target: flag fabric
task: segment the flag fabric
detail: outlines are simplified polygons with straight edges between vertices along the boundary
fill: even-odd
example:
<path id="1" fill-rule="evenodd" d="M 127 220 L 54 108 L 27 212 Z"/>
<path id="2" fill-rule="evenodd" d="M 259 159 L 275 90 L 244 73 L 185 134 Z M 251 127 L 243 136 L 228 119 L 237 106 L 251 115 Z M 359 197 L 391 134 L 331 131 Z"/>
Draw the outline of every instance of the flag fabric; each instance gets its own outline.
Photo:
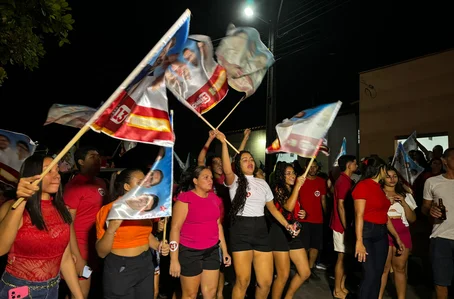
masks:
<path id="1" fill-rule="evenodd" d="M 81 105 L 73 105 L 57 104 L 53 104 L 49 110 L 48 114 L 47 119 L 44 125 L 48 125 L 52 123 L 55 123 L 76 128 L 81 128 L 89 121 L 96 111 L 97 109 Z"/>
<path id="2" fill-rule="evenodd" d="M 337 103 L 326 104 L 313 108 L 302 111 L 290 119 L 286 119 L 281 123 L 276 126 L 276 129 L 278 138 L 266 150 L 267 154 L 282 152 L 293 153 L 303 157 L 311 157 L 315 155 L 321 141 L 325 136 L 332 124 L 343 102 L 338 101 Z"/>
<path id="3" fill-rule="evenodd" d="M 339 166 L 338 163 L 338 159 L 342 156 L 347 154 L 346 149 L 346 138 L 344 137 L 340 148 L 339 153 L 336 158 L 336 159 L 333 164 L 334 167 L 338 167 Z"/>
<path id="4" fill-rule="evenodd" d="M 109 106 L 91 125 L 92 129 L 97 132 L 102 132 L 112 137 L 128 141 L 147 143 L 163 146 L 172 146 L 174 143 L 174 135 L 169 121 L 168 102 L 166 93 L 165 78 L 165 71 L 172 61 L 176 60 L 179 54 L 183 49 L 188 36 L 189 27 L 190 13 L 188 11 L 182 16 L 185 17 L 177 22 L 178 28 L 173 36 L 168 37 L 160 46 L 158 53 L 150 58 L 142 70 Z"/>
<path id="5" fill-rule="evenodd" d="M 323 140 L 319 148 L 319 152 L 325 155 L 325 156 L 329 156 L 330 154 L 330 148 L 328 147 L 328 143 L 326 139 L 327 138 L 323 138 Z"/>
<path id="6" fill-rule="evenodd" d="M 235 90 L 246 93 L 245 98 L 251 96 L 257 89 L 260 85 L 268 69 L 275 61 L 273 55 L 260 39 L 260 34 L 256 29 L 249 27 L 236 27 L 231 23 L 227 30 L 226 37 L 222 39 L 216 50 L 216 54 L 219 64 L 223 66 L 227 71 L 228 83 Z"/>
<path id="7" fill-rule="evenodd" d="M 392 166 L 394 166 L 401 175 L 405 181 L 412 185 L 418 176 L 423 172 L 424 172 L 424 168 L 420 166 L 410 158 L 403 145 L 401 142 L 399 142 L 392 162 Z"/>
<path id="8" fill-rule="evenodd" d="M 162 147 L 160 153 L 156 161 L 151 168 L 149 172 L 140 184 L 128 192 L 114 203 L 111 210 L 108 215 L 107 220 L 107 225 L 109 220 L 115 219 L 130 220 L 151 219 L 171 216 L 172 212 L 171 205 L 172 197 L 173 175 L 173 147 Z"/>
<path id="9" fill-rule="evenodd" d="M 418 150 L 418 145 L 416 141 L 417 135 L 417 134 L 415 130 L 405 141 L 403 144 L 403 146 L 405 150 L 406 153 L 408 153 L 413 150 Z"/>
<path id="10" fill-rule="evenodd" d="M 19 176 L 19 172 L 24 160 L 33 154 L 37 146 L 35 142 L 33 142 L 29 136 L 19 133 L 0 129 L 0 181 L 11 186 L 16 186 Z"/>
<path id="11" fill-rule="evenodd" d="M 214 61 L 213 54 L 213 48 L 211 40 L 208 36 L 200 35 L 191 35 L 186 42 L 183 50 L 179 55 L 176 61 L 172 62 L 165 72 L 166 87 L 175 95 L 175 97 L 185 105 L 189 105 L 201 114 L 207 112 L 214 107 L 226 96 L 228 91 L 227 76 L 225 69 Z"/>
<path id="12" fill-rule="evenodd" d="M 187 158 L 185 163 L 183 163 L 179 156 L 174 152 L 175 159 L 176 159 L 181 171 L 185 171 L 189 168 L 190 162 L 190 153 L 188 153 Z"/>

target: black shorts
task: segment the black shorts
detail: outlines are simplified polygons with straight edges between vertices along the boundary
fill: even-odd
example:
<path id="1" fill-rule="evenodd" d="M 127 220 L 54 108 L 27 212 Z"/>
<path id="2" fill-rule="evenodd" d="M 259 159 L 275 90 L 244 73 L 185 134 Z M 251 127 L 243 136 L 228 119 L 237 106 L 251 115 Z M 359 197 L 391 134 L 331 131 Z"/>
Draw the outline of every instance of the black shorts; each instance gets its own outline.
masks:
<path id="1" fill-rule="evenodd" d="M 440 286 L 451 286 L 451 283 L 454 277 L 454 240 L 447 239 L 443 238 L 430 238 L 430 254 L 432 265 L 434 284 Z"/>
<path id="2" fill-rule="evenodd" d="M 323 224 L 314 223 L 302 222 L 302 231 L 300 234 L 303 246 L 306 249 L 310 249 L 310 248 L 314 249 L 321 250 L 323 246 Z"/>
<path id="3" fill-rule="evenodd" d="M 270 246 L 272 251 L 278 251 L 285 252 L 290 250 L 294 250 L 304 248 L 300 236 L 293 238 L 287 230 L 280 224 L 273 221 L 271 225 L 269 234 Z M 301 231 L 300 234 L 304 232 Z"/>
<path id="4" fill-rule="evenodd" d="M 200 274 L 205 270 L 219 270 L 221 262 L 221 256 L 219 244 L 209 248 L 200 250 L 187 247 L 181 244 L 180 243 L 179 256 L 179 260 L 181 267 L 181 275 L 189 277 L 196 276 Z"/>
<path id="5" fill-rule="evenodd" d="M 254 250 L 264 252 L 270 252 L 271 250 L 269 242 L 269 236 L 267 224 L 264 216 L 258 217 L 251 217 L 235 216 L 232 225 L 230 229 L 230 250 L 233 252 Z"/>

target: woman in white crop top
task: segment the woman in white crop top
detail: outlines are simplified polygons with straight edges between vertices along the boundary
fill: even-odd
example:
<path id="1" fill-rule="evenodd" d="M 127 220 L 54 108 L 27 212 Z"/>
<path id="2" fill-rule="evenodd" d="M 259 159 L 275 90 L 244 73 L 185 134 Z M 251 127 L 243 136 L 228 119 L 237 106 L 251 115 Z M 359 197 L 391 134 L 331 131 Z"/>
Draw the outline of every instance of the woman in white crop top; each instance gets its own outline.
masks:
<path id="1" fill-rule="evenodd" d="M 273 279 L 273 256 L 269 242 L 268 229 L 264 214 L 265 205 L 278 222 L 290 231 L 292 227 L 274 205 L 272 192 L 265 180 L 254 177 L 256 166 L 253 156 L 248 151 L 242 151 L 235 157 L 234 164 L 236 175 L 232 170 L 225 135 L 218 131 L 216 137 L 222 144 L 222 160 L 225 177 L 225 183 L 229 188 L 230 195 L 232 202 L 230 214 L 232 221 L 230 232 L 230 245 L 236 277 L 232 295 L 233 299 L 244 299 L 251 277 L 251 268 L 253 264 L 257 282 L 255 297 L 267 299 Z"/>
<path id="2" fill-rule="evenodd" d="M 403 183 L 400 181 L 398 172 L 395 168 L 390 166 L 387 171 L 387 175 L 382 185 L 383 189 L 391 203 L 391 205 L 388 211 L 388 215 L 392 222 L 394 227 L 405 247 L 401 255 L 397 255 L 393 239 L 389 235 L 389 245 L 388 256 L 382 277 L 379 299 L 382 299 L 388 278 L 388 274 L 391 268 L 393 268 L 395 279 L 395 286 L 397 291 L 398 299 L 405 299 L 406 295 L 407 277 L 406 272 L 409 253 L 412 246 L 409 224 L 416 220 L 416 215 L 414 210 L 417 206 L 413 197 L 404 187 Z"/>

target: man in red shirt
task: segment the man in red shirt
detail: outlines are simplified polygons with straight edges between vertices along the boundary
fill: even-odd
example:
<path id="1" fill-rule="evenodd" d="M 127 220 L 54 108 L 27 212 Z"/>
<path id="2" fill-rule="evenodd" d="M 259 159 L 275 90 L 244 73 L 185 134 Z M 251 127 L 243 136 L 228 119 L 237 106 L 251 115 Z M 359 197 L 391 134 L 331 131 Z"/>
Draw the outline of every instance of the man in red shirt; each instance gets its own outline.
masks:
<path id="1" fill-rule="evenodd" d="M 97 149 L 90 147 L 80 148 L 74 153 L 74 159 L 78 168 L 79 172 L 65 187 L 64 194 L 64 201 L 68 208 L 73 219 L 71 227 L 71 237 L 70 242 L 71 250 L 76 260 L 76 269 L 80 278 L 79 282 L 85 298 L 88 298 L 92 276 L 84 275 L 84 271 L 85 265 L 97 271 L 97 263 L 98 259 L 95 247 L 96 239 L 96 230 L 95 226 L 97 213 L 103 205 L 107 191 L 105 181 L 96 177 L 99 173 L 101 164 L 101 159 Z"/>
<path id="2" fill-rule="evenodd" d="M 334 190 L 334 200 L 330 226 L 333 231 L 333 238 L 334 250 L 338 252 L 338 256 L 335 268 L 335 286 L 333 292 L 333 298 L 345 298 L 349 291 L 345 287 L 345 282 L 346 276 L 344 268 L 344 253 L 352 253 L 352 246 L 351 241 L 345 238 L 345 232 L 347 229 L 351 230 L 350 224 L 351 226 L 352 217 L 346 217 L 354 214 L 351 196 L 351 191 L 353 184 L 351 177 L 358 167 L 355 156 L 351 155 L 344 155 L 338 158 L 338 162 L 341 173 L 335 183 Z"/>
<path id="3" fill-rule="evenodd" d="M 300 205 L 300 210 L 298 213 L 298 218 L 303 227 L 301 236 L 304 248 L 308 250 L 309 260 L 309 264 L 312 273 L 311 278 L 319 279 L 317 275 L 312 271 L 319 252 L 322 248 L 323 240 L 323 211 L 326 211 L 326 182 L 323 178 L 316 176 L 319 169 L 318 162 L 314 160 L 309 169 L 306 181 L 305 182 L 299 191 L 298 201 Z M 306 168 L 308 167 L 309 159 L 306 163 Z"/>

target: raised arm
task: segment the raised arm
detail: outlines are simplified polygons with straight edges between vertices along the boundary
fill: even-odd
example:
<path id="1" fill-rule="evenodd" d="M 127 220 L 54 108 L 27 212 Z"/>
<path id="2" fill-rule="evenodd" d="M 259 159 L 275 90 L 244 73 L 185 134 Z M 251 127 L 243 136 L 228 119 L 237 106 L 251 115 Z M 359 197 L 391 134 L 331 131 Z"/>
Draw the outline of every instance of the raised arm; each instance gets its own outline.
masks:
<path id="1" fill-rule="evenodd" d="M 199 154 L 197 161 L 198 166 L 205 166 L 205 161 L 207 152 L 212 142 L 216 137 L 216 135 L 215 131 L 211 130 L 210 132 L 209 130 L 209 135 L 208 139 Z"/>
<path id="2" fill-rule="evenodd" d="M 238 149 L 240 152 L 244 150 L 247 144 L 247 142 L 250 136 L 251 130 L 249 129 L 245 129 L 244 134 L 244 136 L 240 145 L 239 149 Z"/>
<path id="3" fill-rule="evenodd" d="M 285 202 L 284 207 L 287 211 L 293 211 L 298 200 L 299 191 L 306 179 L 306 177 L 302 175 L 297 178 L 295 185 L 291 194 L 287 201 Z"/>
<path id="4" fill-rule="evenodd" d="M 228 185 L 234 184 L 233 183 L 235 179 L 235 174 L 234 174 L 231 166 L 229 154 L 225 136 L 224 134 L 218 131 L 216 134 L 216 138 L 221 142 L 222 146 L 222 153 L 221 157 L 222 159 L 223 169 L 225 177 L 225 183 Z"/>

